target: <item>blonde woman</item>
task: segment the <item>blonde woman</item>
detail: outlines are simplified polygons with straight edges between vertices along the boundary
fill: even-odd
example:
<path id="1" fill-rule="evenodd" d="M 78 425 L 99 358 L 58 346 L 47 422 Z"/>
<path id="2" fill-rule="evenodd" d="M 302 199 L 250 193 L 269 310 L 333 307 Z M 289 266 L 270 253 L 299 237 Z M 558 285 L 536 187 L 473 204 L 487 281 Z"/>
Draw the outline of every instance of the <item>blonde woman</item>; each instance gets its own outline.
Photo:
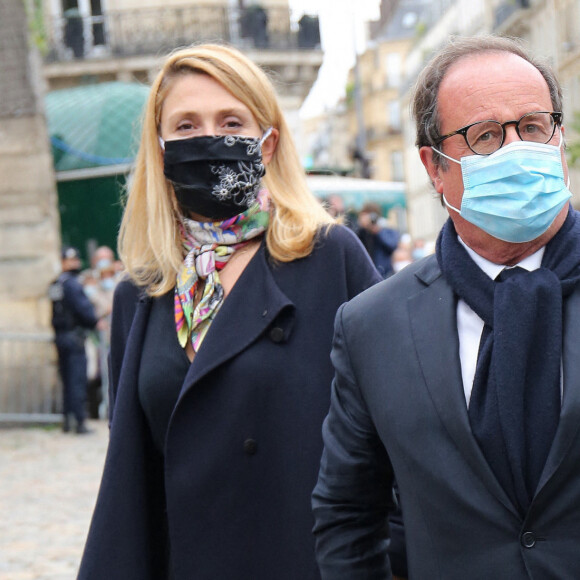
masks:
<path id="1" fill-rule="evenodd" d="M 115 295 L 111 344 L 111 437 L 104 473 L 79 575 L 79 579 L 138 580 L 173 578 L 183 580 L 306 580 L 320 578 L 315 562 L 310 501 L 322 449 L 321 426 L 328 407 L 332 369 L 329 357 L 335 313 L 339 305 L 380 279 L 359 241 L 348 229 L 335 224 L 309 190 L 272 84 L 263 72 L 238 51 L 220 45 L 198 45 L 171 53 L 153 84 L 145 112 L 140 149 L 120 233 L 119 248 L 129 279 L 119 284 Z"/>

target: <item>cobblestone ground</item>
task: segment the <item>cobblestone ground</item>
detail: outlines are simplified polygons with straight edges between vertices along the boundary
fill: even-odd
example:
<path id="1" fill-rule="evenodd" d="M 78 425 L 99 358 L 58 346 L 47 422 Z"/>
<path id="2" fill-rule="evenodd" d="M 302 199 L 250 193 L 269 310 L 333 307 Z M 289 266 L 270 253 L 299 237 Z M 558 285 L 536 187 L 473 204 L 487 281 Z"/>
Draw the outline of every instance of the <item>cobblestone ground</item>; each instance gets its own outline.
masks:
<path id="1" fill-rule="evenodd" d="M 89 427 L 95 431 L 87 435 L 65 434 L 57 427 L 0 428 L 0 580 L 75 580 L 100 481 L 107 444 L 108 432 L 106 421 L 89 421 Z"/>

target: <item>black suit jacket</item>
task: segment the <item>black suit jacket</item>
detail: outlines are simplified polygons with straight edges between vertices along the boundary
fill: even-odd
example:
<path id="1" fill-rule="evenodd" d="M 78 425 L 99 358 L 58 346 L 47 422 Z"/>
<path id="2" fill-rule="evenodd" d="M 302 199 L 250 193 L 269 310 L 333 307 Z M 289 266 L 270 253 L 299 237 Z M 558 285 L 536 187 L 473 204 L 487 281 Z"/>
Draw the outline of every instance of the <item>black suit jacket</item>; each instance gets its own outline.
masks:
<path id="1" fill-rule="evenodd" d="M 167 577 L 169 559 L 173 579 L 182 580 L 314 580 L 320 576 L 315 560 L 310 496 L 316 480 L 322 447 L 321 424 L 328 410 L 333 370 L 330 358 L 334 315 L 341 304 L 381 279 L 356 236 L 345 228 L 337 226 L 327 235 L 321 234 L 310 257 L 287 263 L 272 263 L 263 244 L 245 269 L 216 316 L 186 376 L 167 431 L 164 457 L 158 456 L 139 400 L 138 380 L 143 341 L 152 303 L 129 283 L 122 283 L 116 290 L 111 343 L 112 403 L 111 438 L 101 487 L 79 575 L 82 580 L 160 580 Z"/>
<path id="2" fill-rule="evenodd" d="M 330 411 L 323 428 L 325 448 L 313 501 L 318 558 L 324 580 L 369 580 L 390 578 L 385 517 L 390 508 L 389 490 L 394 473 L 399 485 L 405 529 L 410 579 L 421 580 L 475 580 L 504 579 L 573 580 L 580 576 L 580 289 L 565 301 L 563 401 L 559 426 L 533 502 L 523 520 L 496 480 L 471 432 L 462 382 L 456 316 L 456 298 L 441 273 L 434 255 L 404 269 L 401 273 L 373 287 L 341 308 L 337 314 L 332 358 L 336 373 L 333 385 Z"/>

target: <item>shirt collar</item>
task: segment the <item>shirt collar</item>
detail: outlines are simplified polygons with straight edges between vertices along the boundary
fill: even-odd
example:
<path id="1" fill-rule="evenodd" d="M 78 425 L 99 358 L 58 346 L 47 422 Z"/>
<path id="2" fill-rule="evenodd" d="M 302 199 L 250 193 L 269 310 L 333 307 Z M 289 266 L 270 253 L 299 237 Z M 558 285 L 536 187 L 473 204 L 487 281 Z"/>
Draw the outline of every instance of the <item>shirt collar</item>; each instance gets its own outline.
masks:
<path id="1" fill-rule="evenodd" d="M 475 262 L 491 279 L 495 279 L 503 269 L 518 266 L 527 270 L 532 271 L 540 268 L 543 255 L 545 250 L 545 246 L 541 248 L 531 255 L 525 258 L 514 266 L 505 266 L 500 264 L 496 264 L 482 257 L 472 249 L 466 245 L 464 241 L 458 236 L 459 241 L 464 247 L 470 256 Z"/>

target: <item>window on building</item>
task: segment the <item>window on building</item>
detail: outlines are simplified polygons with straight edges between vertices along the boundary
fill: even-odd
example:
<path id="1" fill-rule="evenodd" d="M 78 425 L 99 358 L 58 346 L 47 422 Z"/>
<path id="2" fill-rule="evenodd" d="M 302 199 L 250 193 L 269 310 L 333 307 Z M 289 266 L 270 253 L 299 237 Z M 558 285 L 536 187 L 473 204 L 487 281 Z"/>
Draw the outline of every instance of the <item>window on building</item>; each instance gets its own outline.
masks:
<path id="1" fill-rule="evenodd" d="M 396 131 L 401 131 L 401 118 L 400 105 L 399 101 L 392 101 L 387 104 L 387 116 L 390 129 Z"/>
<path id="2" fill-rule="evenodd" d="M 78 9 L 78 0 L 62 0 L 62 13 L 64 14 L 67 10 L 72 9 Z"/>
<path id="3" fill-rule="evenodd" d="M 402 151 L 393 151 L 391 154 L 391 173 L 393 181 L 404 181 L 404 174 L 403 155 Z"/>
<path id="4" fill-rule="evenodd" d="M 401 82 L 401 55 L 397 53 L 391 53 L 386 55 L 386 67 L 387 83 L 389 87 L 399 87 Z"/>
<path id="5" fill-rule="evenodd" d="M 417 13 L 413 12 L 409 12 L 405 13 L 402 20 L 402 24 L 404 28 L 409 29 L 410 29 L 416 26 L 418 20 L 418 16 Z"/>
<path id="6" fill-rule="evenodd" d="M 90 4 L 91 6 L 92 20 L 93 44 L 96 46 L 105 44 L 105 37 L 103 13 L 102 9 L 101 0 L 91 0 Z"/>

